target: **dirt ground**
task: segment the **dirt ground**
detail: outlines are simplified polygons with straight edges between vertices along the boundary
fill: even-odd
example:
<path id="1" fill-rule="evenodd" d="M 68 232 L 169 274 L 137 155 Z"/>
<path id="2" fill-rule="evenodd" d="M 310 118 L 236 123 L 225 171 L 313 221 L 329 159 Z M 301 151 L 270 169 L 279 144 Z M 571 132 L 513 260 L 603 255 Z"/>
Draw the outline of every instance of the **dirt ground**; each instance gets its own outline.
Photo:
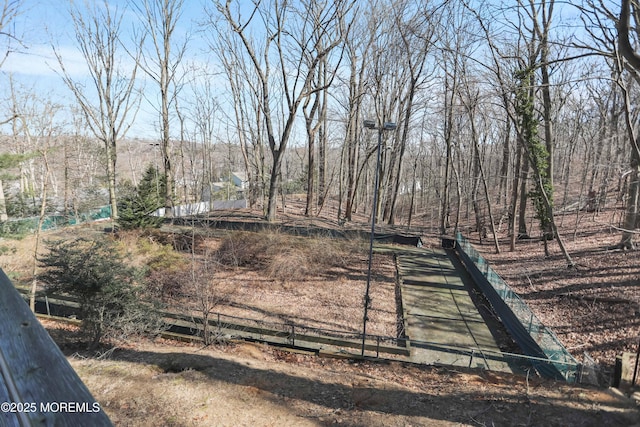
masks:
<path id="1" fill-rule="evenodd" d="M 330 425 L 359 426 L 640 426 L 640 413 L 635 403 L 614 390 L 564 384 L 521 376 L 412 365 L 397 362 L 347 361 L 285 352 L 261 345 L 246 343 L 233 343 L 205 348 L 175 342 L 140 340 L 117 349 L 101 358 L 85 357 L 74 340 L 76 332 L 72 326 L 42 321 L 68 356 L 70 362 L 116 426 L 326 426 Z"/>
<path id="2" fill-rule="evenodd" d="M 367 258 L 355 255 L 344 261 L 347 266 L 327 272 L 321 276 L 310 276 L 303 279 L 283 280 L 270 278 L 262 272 L 247 268 L 218 271 L 211 276 L 213 280 L 233 290 L 224 301 L 214 308 L 216 312 L 242 318 L 257 319 L 268 322 L 288 323 L 329 330 L 361 332 L 362 324 L 362 307 L 366 280 Z M 373 260 L 371 291 L 372 306 L 369 315 L 369 334 L 385 336 L 396 336 L 395 277 L 395 265 L 391 255 L 376 255 Z"/>

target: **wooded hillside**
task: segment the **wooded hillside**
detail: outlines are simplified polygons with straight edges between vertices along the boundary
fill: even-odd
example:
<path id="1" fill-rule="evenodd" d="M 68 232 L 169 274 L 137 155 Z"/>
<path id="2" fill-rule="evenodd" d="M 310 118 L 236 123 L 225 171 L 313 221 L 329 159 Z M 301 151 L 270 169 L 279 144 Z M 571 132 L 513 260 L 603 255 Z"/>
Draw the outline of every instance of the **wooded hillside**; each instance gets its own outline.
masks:
<path id="1" fill-rule="evenodd" d="M 272 221 L 289 192 L 306 194 L 305 215 L 320 215 L 330 199 L 337 208 L 331 214 L 337 222 L 351 221 L 355 213 L 371 215 L 376 167 L 379 158 L 378 222 L 425 228 L 442 233 L 458 228 L 494 242 L 495 252 L 501 251 L 494 233 L 508 231 L 511 251 L 520 237 L 544 238 L 545 244 L 558 244 L 569 267 L 575 264 L 556 225 L 558 213 L 615 211 L 608 223 L 620 232 L 619 248 L 633 248 L 638 222 L 640 157 L 637 140 L 640 101 L 638 53 L 633 50 L 639 39 L 636 2 L 624 1 L 621 8 L 590 0 L 574 5 L 520 0 L 512 6 L 497 1 L 271 2 L 205 2 L 197 21 L 183 0 L 87 4 L 73 3 L 67 10 L 73 47 L 88 65 L 84 73 L 73 73 L 58 39 L 50 43 L 61 83 L 71 96 L 63 101 L 21 85 L 14 73 L 5 73 L 0 111 L 2 122 L 2 182 L 10 218 L 47 211 L 79 211 L 109 203 L 115 217 L 125 180 L 136 186 L 149 164 L 166 177 L 162 198 L 169 215 L 173 206 L 197 201 L 218 182 L 230 182 L 233 172 L 246 177 L 246 189 L 239 193 L 229 185 L 219 198 L 247 197 L 250 207 L 262 207 L 264 216 Z M 19 16 L 30 13 L 22 2 L 5 0 L 1 28 L 7 59 L 15 55 Z M 127 134 L 149 110 L 155 113 L 156 133 L 141 135 Z M 201 51 L 209 60 L 196 62 L 195 50 Z M 129 23 L 139 23 L 138 31 L 130 32 Z"/>

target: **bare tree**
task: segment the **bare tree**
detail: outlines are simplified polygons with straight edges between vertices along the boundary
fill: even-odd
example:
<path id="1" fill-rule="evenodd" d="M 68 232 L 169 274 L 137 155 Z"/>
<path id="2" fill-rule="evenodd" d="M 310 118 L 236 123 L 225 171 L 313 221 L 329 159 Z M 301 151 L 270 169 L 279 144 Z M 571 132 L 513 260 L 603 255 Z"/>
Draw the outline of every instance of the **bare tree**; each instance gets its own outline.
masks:
<path id="1" fill-rule="evenodd" d="M 171 156 L 171 127 L 170 115 L 171 105 L 175 102 L 180 86 L 180 71 L 179 67 L 187 47 L 188 36 L 176 45 L 176 28 L 181 17 L 184 4 L 184 0 L 131 0 L 139 15 L 143 30 L 137 37 L 141 46 L 148 40 L 151 46 L 143 55 L 138 58 L 138 63 L 141 68 L 158 86 L 160 94 L 160 104 L 159 108 L 161 133 L 160 144 L 165 176 L 167 181 L 165 199 L 165 216 L 171 216 L 174 196 L 175 179 Z"/>
<path id="2" fill-rule="evenodd" d="M 216 34 L 208 39 L 209 47 L 217 55 L 220 60 L 224 74 L 229 84 L 231 109 L 234 117 L 229 118 L 235 131 L 238 144 L 241 152 L 248 181 L 247 198 L 250 206 L 254 207 L 260 199 L 264 208 L 264 192 L 267 182 L 267 175 L 265 163 L 265 146 L 262 135 L 264 126 L 261 117 L 259 102 L 260 98 L 257 91 L 259 86 L 259 78 L 253 71 L 253 66 L 243 59 L 241 54 L 244 49 L 239 38 L 225 37 L 220 37 Z M 217 25 L 213 19 L 208 25 Z"/>
<path id="3" fill-rule="evenodd" d="M 314 209 L 314 202 L 316 170 L 316 162 L 315 158 L 316 148 L 316 139 L 318 131 L 322 123 L 322 119 L 319 115 L 319 111 L 322 101 L 321 92 L 316 92 L 311 96 L 307 97 L 302 108 L 305 119 L 305 127 L 307 135 L 307 193 L 305 209 L 305 216 L 312 216 Z M 315 77 L 312 84 L 316 87 L 322 83 L 321 79 L 326 62 L 322 61 L 317 71 L 318 77 Z"/>
<path id="4" fill-rule="evenodd" d="M 220 37 L 227 37 L 229 29 L 241 42 L 243 53 L 236 52 L 236 58 L 246 58 L 252 71 L 257 78 L 254 94 L 257 98 L 260 116 L 258 119 L 264 123 L 264 130 L 272 158 L 272 165 L 269 179 L 268 202 L 266 213 L 267 220 L 274 221 L 276 216 L 277 198 L 284 155 L 289 142 L 300 106 L 305 99 L 320 89 L 312 86 L 316 70 L 323 58 L 342 42 L 342 35 L 344 31 L 344 17 L 350 6 L 347 1 L 325 2 L 321 3 L 320 21 L 323 27 L 317 27 L 311 17 L 304 12 L 314 2 L 298 4 L 301 9 L 296 10 L 294 5 L 284 2 L 274 1 L 269 4 L 255 3 L 246 20 L 242 18 L 240 5 L 233 6 L 229 0 L 225 3 L 215 2 L 216 9 L 227 25 L 218 27 Z M 309 36 L 317 31 L 335 35 L 319 48 Z M 261 32 L 262 46 L 251 34 L 252 29 Z M 277 89 L 283 96 L 273 91 Z M 212 15 L 212 23 L 216 20 Z"/>
<path id="5" fill-rule="evenodd" d="M 478 183 L 482 183 L 489 219 L 489 228 L 493 236 L 494 245 L 496 253 L 500 253 L 498 237 L 496 230 L 493 209 L 493 204 L 490 197 L 485 170 L 481 156 L 480 143 L 480 133 L 477 123 L 479 114 L 478 110 L 480 93 L 478 89 L 471 86 L 468 78 L 469 74 L 468 69 L 464 69 L 463 77 L 461 83 L 461 91 L 460 98 L 467 112 L 470 126 L 474 168 L 472 201 L 476 218 L 476 227 L 479 233 L 481 242 L 485 231 L 484 221 L 480 219 L 479 204 L 477 199 Z M 484 138 L 486 140 L 486 131 Z"/>
<path id="6" fill-rule="evenodd" d="M 624 101 L 626 122 L 631 151 L 630 168 L 631 172 L 629 180 L 627 207 L 623 228 L 620 246 L 626 249 L 635 248 L 634 231 L 638 226 L 640 211 L 640 150 L 636 126 L 630 122 L 630 115 L 629 94 L 625 87 L 622 87 L 625 99 Z M 635 74 L 635 78 L 640 80 L 640 55 L 633 47 L 632 40 L 632 26 L 631 19 L 632 15 L 635 23 L 633 28 L 637 31 L 637 25 L 640 21 L 640 6 L 637 2 L 629 0 L 622 0 L 617 28 L 618 36 L 618 48 L 621 55 Z M 625 64 L 620 64 L 619 69 L 621 74 Z M 634 40 L 637 40 L 640 33 L 636 32 Z"/>
<path id="7" fill-rule="evenodd" d="M 407 14 L 408 4 L 398 4 L 394 12 L 394 22 L 400 37 L 399 49 L 405 58 L 401 65 L 405 68 L 402 78 L 399 96 L 400 102 L 398 113 L 402 123 L 402 130 L 398 133 L 397 146 L 393 153 L 390 165 L 390 171 L 383 217 L 391 224 L 395 223 L 396 207 L 400 189 L 404 157 L 411 127 L 411 121 L 414 111 L 417 93 L 423 88 L 425 82 L 431 74 L 426 72 L 427 60 L 433 46 L 436 36 L 436 26 L 432 23 L 439 18 L 438 6 L 433 6 L 428 2 L 423 8 L 414 14 Z"/>
<path id="8" fill-rule="evenodd" d="M 14 20 L 21 12 L 22 0 L 3 0 L 0 6 L 0 37 L 7 39 L 6 49 L 0 58 L 0 66 L 1 68 L 7 58 L 13 50 L 12 44 L 14 43 L 20 45 L 21 42 L 11 29 L 11 24 Z"/>
<path id="9" fill-rule="evenodd" d="M 549 72 L 550 50 L 550 43 L 549 36 L 554 8 L 555 0 L 543 0 L 539 3 L 533 0 L 529 0 L 529 11 L 530 19 L 533 25 L 534 32 L 539 44 L 539 62 L 537 66 L 540 70 L 541 75 L 540 90 L 542 94 L 542 113 L 544 125 L 544 139 L 546 151 L 546 169 L 544 173 L 545 184 L 552 190 L 548 196 L 550 203 L 548 217 L 553 215 L 554 162 L 554 140 L 552 120 L 552 116 L 551 85 Z M 550 220 L 543 229 L 545 241 L 554 238 Z"/>
<path id="10" fill-rule="evenodd" d="M 493 65 L 489 69 L 496 79 L 506 115 L 513 125 L 517 137 L 518 145 L 512 203 L 510 210 L 512 221 L 515 221 L 515 207 L 518 196 L 517 180 L 520 180 L 520 225 L 524 224 L 523 215 L 526 202 L 526 190 L 524 177 L 518 177 L 519 170 L 524 173 L 530 166 L 533 177 L 534 189 L 528 193 L 531 198 L 544 235 L 545 251 L 548 255 L 547 239 L 552 236 L 556 238 L 559 246 L 569 266 L 575 266 L 558 231 L 553 212 L 553 160 L 549 151 L 553 151 L 553 136 L 551 124 L 551 109 L 550 84 L 548 72 L 549 60 L 549 39 L 550 25 L 554 1 L 540 3 L 529 2 L 527 6 L 520 0 L 515 10 L 517 21 L 509 24 L 517 33 L 517 42 L 510 47 L 498 48 L 496 39 L 490 29 L 490 23 L 468 5 L 466 7 L 474 13 L 484 33 L 489 46 Z M 537 91 L 542 88 L 542 115 L 545 126 L 545 140 L 541 140 L 538 134 Z M 515 243 L 515 227 L 511 227 L 512 237 L 512 250 Z M 538 84 L 536 71 L 542 74 L 542 83 Z M 538 14 L 542 10 L 542 23 Z"/>
<path id="11" fill-rule="evenodd" d="M 314 210 L 314 203 L 318 206 L 322 205 L 324 198 L 326 179 L 326 143 L 327 101 L 328 91 L 334 79 L 341 64 L 344 51 L 344 43 L 337 60 L 331 63 L 328 55 L 323 53 L 325 45 L 341 39 L 343 28 L 339 25 L 328 25 L 323 20 L 327 18 L 328 3 L 309 1 L 300 12 L 310 20 L 309 35 L 301 34 L 301 39 L 310 38 L 310 48 L 304 52 L 309 69 L 315 74 L 310 82 L 309 94 L 304 101 L 302 109 L 304 114 L 308 148 L 307 153 L 307 197 L 305 211 L 306 216 L 312 215 Z M 316 144 L 319 161 L 316 166 Z M 316 199 L 316 174 L 318 186 Z"/>
<path id="12" fill-rule="evenodd" d="M 178 109 L 176 104 L 176 111 L 181 127 L 180 149 L 182 176 L 184 183 L 184 192 L 198 201 L 205 190 L 210 189 L 210 185 L 214 180 L 215 171 L 213 162 L 214 144 L 216 136 L 216 124 L 219 120 L 219 102 L 216 98 L 215 88 L 211 78 L 211 70 L 194 67 L 190 68 L 192 74 L 188 88 L 191 96 L 184 98 L 185 109 Z"/>
<path id="13" fill-rule="evenodd" d="M 375 39 L 376 31 L 372 31 L 371 23 L 361 17 L 354 25 L 354 27 L 345 41 L 346 53 L 349 70 L 345 91 L 349 95 L 343 100 L 346 126 L 342 158 L 343 170 L 346 166 L 345 178 L 340 182 L 342 195 L 342 181 L 346 187 L 344 218 L 350 221 L 356 208 L 356 197 L 362 169 L 361 165 L 363 156 L 361 152 L 362 134 L 361 112 L 367 84 L 366 73 L 368 66 L 368 60 Z M 338 215 L 342 215 L 342 197 L 340 197 L 340 207 Z M 376 151 L 368 149 L 369 153 L 364 162 Z"/>
<path id="14" fill-rule="evenodd" d="M 455 180 L 457 195 L 457 203 L 455 227 L 457 232 L 461 201 L 460 179 L 454 160 L 455 136 L 454 132 L 456 111 L 457 107 L 456 100 L 461 78 L 461 60 L 460 55 L 466 42 L 461 19 L 463 19 L 456 10 L 450 10 L 446 17 L 446 25 L 450 28 L 456 28 L 456 31 L 450 32 L 440 41 L 441 59 L 439 65 L 442 69 L 443 77 L 443 83 L 444 109 L 442 113 L 444 117 L 443 130 L 443 136 L 446 147 L 445 167 L 442 187 L 440 209 L 440 233 L 445 234 L 450 226 L 451 200 L 451 175 L 453 174 Z"/>
<path id="15" fill-rule="evenodd" d="M 136 48 L 134 55 L 135 61 L 128 70 L 121 65 L 123 48 L 120 41 L 121 25 L 125 12 L 112 7 L 107 0 L 100 4 L 86 2 L 83 9 L 74 3 L 70 11 L 76 42 L 86 62 L 89 75 L 89 84 L 75 78 L 67 69 L 60 49 L 54 45 L 53 49 L 61 69 L 61 75 L 64 82 L 72 92 L 84 114 L 90 130 L 103 144 L 107 161 L 106 168 L 112 219 L 117 219 L 118 215 L 116 189 L 116 173 L 117 153 L 116 148 L 119 140 L 125 136 L 135 118 L 139 102 L 134 88 L 140 49 Z"/>
<path id="16" fill-rule="evenodd" d="M 43 178 L 40 196 L 40 209 L 36 231 L 34 250 L 34 256 L 32 274 L 33 276 L 30 297 L 30 308 L 35 314 L 35 298 L 37 289 L 38 257 L 40 246 L 41 234 L 47 209 L 47 201 L 49 185 L 49 181 L 51 176 L 51 169 L 49 159 L 49 152 L 51 141 L 55 136 L 53 129 L 49 128 L 45 130 L 45 142 L 38 148 L 38 152 L 42 159 L 44 165 Z M 51 115 L 56 114 L 52 110 Z"/>
<path id="17" fill-rule="evenodd" d="M 625 151 L 629 156 L 628 169 L 621 174 L 620 181 L 627 180 L 625 213 L 621 229 L 621 239 L 617 246 L 623 249 L 631 249 L 636 247 L 635 237 L 640 219 L 640 151 L 637 130 L 637 103 L 633 101 L 634 86 L 640 84 L 640 55 L 635 47 L 640 36 L 637 25 L 640 20 L 640 5 L 634 0 L 622 0 L 618 13 L 602 0 L 588 0 L 581 8 L 581 18 L 589 38 L 588 42 L 575 42 L 575 46 L 584 50 L 586 55 L 596 55 L 608 59 L 611 79 L 611 92 L 617 102 L 611 106 L 611 111 L 605 118 L 608 126 L 601 127 L 602 132 L 609 127 L 614 128 L 618 127 L 618 116 L 624 121 L 624 139 L 628 142 Z M 615 138 L 615 131 L 611 129 L 611 138 Z M 620 113 L 614 113 L 619 108 Z"/>
<path id="18" fill-rule="evenodd" d="M 49 157 L 54 145 L 60 142 L 60 128 L 56 120 L 56 116 L 62 108 L 50 100 L 42 99 L 31 93 L 19 99 L 13 86 L 12 80 L 12 97 L 13 111 L 17 118 L 14 123 L 15 136 L 20 135 L 28 149 L 32 153 L 32 157 L 38 157 L 41 162 L 41 167 L 38 174 L 41 178 L 36 190 L 40 205 L 33 252 L 32 281 L 30 296 L 30 309 L 35 312 L 35 297 L 37 289 L 38 258 L 41 238 L 41 233 L 47 209 L 50 185 L 53 181 L 52 168 Z"/>
<path id="19" fill-rule="evenodd" d="M 217 337 L 218 333 L 211 329 L 211 323 L 215 310 L 228 303 L 234 292 L 234 288 L 230 283 L 226 283 L 213 279 L 212 277 L 216 269 L 215 261 L 210 254 L 202 254 L 197 257 L 194 257 L 191 262 L 191 268 L 186 277 L 181 278 L 183 285 L 183 291 L 186 295 L 187 303 L 187 308 L 195 314 L 192 319 L 196 327 L 200 329 L 204 344 L 209 345 L 213 343 Z"/>
<path id="20" fill-rule="evenodd" d="M 12 43 L 22 44 L 11 29 L 11 24 L 14 20 L 21 12 L 20 8 L 22 4 L 22 0 L 4 0 L 2 3 L 0 13 L 0 37 L 7 39 L 6 49 L 0 58 L 0 69 L 13 50 Z M 0 220 L 4 221 L 7 219 L 6 208 L 4 197 L 4 191 L 2 185 L 2 180 L 0 180 Z M 15 112 L 13 114 L 0 120 L 0 127 L 17 119 Z"/>

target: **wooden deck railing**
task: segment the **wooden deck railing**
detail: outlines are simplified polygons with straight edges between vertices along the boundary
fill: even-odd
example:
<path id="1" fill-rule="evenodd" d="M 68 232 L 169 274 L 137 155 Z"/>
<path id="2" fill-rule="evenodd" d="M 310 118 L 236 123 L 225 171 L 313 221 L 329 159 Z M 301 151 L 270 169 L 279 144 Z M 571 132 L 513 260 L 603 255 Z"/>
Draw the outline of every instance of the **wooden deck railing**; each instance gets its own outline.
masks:
<path id="1" fill-rule="evenodd" d="M 36 318 L 4 272 L 0 269 L 0 426 L 111 426 L 112 424 L 98 402 L 93 397 L 57 346 Z"/>

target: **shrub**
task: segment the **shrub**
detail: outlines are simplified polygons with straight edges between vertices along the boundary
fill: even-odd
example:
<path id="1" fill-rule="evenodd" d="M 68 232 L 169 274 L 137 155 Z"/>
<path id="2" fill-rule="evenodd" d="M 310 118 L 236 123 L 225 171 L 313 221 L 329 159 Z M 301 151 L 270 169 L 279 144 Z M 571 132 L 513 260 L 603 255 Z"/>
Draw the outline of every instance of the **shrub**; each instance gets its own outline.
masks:
<path id="1" fill-rule="evenodd" d="M 258 267 L 263 265 L 263 261 L 267 252 L 266 249 L 269 240 L 266 233 L 240 232 L 230 232 L 223 237 L 216 254 L 216 258 L 222 265 L 230 267 Z"/>
<path id="2" fill-rule="evenodd" d="M 230 232 L 222 240 L 216 254 L 216 260 L 223 266 L 252 268 L 258 270 L 264 269 L 268 276 L 272 278 L 286 281 L 290 280 L 297 281 L 305 280 L 309 275 L 323 274 L 334 268 L 342 268 L 346 266 L 346 258 L 353 253 L 366 254 L 365 247 L 358 241 L 319 237 L 301 237 L 289 235 L 276 231 L 258 233 L 252 232 Z"/>
<path id="3" fill-rule="evenodd" d="M 141 300 L 141 287 L 137 284 L 139 275 L 136 270 L 126 265 L 112 241 L 105 238 L 93 239 L 79 238 L 71 241 L 47 241 L 48 253 L 41 258 L 40 262 L 44 269 L 38 278 L 47 285 L 47 292 L 58 292 L 76 297 L 80 305 L 79 317 L 82 321 L 82 328 L 90 340 L 89 349 L 95 348 L 103 338 L 125 338 L 131 334 L 157 329 L 160 323 L 151 305 Z"/>
<path id="4" fill-rule="evenodd" d="M 8 221 L 0 222 L 0 237 L 13 239 L 20 240 L 27 236 L 27 235 L 32 234 L 37 227 L 38 221 L 35 217 L 30 219 L 12 220 Z"/>
<path id="5" fill-rule="evenodd" d="M 10 194 L 6 196 L 6 207 L 8 216 L 14 218 L 23 218 L 40 215 L 40 206 L 36 203 L 35 199 L 26 197 L 22 194 L 14 195 Z"/>

